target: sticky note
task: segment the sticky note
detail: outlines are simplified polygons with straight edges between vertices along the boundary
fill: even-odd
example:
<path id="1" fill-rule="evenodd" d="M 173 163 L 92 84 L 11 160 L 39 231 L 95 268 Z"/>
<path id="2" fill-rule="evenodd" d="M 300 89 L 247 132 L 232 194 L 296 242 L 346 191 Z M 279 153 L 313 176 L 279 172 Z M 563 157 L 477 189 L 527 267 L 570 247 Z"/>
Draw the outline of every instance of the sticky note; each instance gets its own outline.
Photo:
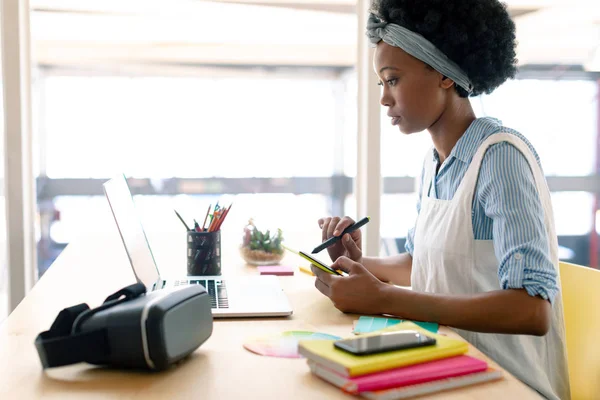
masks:
<path id="1" fill-rule="evenodd" d="M 294 270 L 290 267 L 277 265 L 279 266 L 260 266 L 257 268 L 260 273 L 260 275 L 272 275 L 285 276 L 294 275 Z"/>
<path id="2" fill-rule="evenodd" d="M 357 334 L 371 332 L 386 328 L 387 327 L 392 326 L 404 321 L 405 320 L 400 319 L 386 318 L 380 318 L 364 316 L 360 316 L 359 319 L 354 327 L 353 333 Z M 438 324 L 436 323 L 416 321 L 410 321 L 431 332 L 437 333 L 438 329 Z"/>
<path id="3" fill-rule="evenodd" d="M 299 268 L 300 271 L 312 276 L 315 276 L 313 272 L 312 271 L 310 266 L 300 265 Z"/>

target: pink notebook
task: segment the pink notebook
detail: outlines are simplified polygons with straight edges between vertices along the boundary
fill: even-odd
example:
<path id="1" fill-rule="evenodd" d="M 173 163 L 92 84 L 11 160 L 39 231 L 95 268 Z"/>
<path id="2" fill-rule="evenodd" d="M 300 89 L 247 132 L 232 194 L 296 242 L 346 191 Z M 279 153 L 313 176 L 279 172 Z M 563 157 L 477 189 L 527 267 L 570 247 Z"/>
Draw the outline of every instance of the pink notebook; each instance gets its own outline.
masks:
<path id="1" fill-rule="evenodd" d="M 417 384 L 479 372 L 485 371 L 488 367 L 486 362 L 469 356 L 462 355 L 454 357 L 418 364 L 350 378 L 340 375 L 336 372 L 310 361 L 309 365 L 314 373 L 345 391 L 352 394 L 356 394 L 368 391 L 375 391 Z"/>

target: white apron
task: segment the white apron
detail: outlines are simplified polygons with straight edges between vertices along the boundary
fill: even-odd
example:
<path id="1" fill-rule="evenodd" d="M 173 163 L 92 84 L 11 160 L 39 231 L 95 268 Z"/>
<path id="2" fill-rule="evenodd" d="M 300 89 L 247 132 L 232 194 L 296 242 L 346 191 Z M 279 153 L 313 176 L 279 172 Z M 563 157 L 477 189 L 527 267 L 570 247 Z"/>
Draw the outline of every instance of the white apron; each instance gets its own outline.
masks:
<path id="1" fill-rule="evenodd" d="M 488 147 L 493 144 L 506 141 L 512 144 L 526 157 L 533 172 L 544 213 L 544 220 L 549 239 L 550 256 L 556 268 L 559 287 L 560 283 L 558 272 L 558 245 L 554 225 L 550 193 L 540 167 L 527 145 L 515 135 L 497 132 L 485 140 L 475 154 L 452 200 L 441 200 L 428 197 L 429 188 L 435 173 L 431 152 L 425 163 L 421 207 L 415 230 L 411 282 L 413 290 L 435 293 L 465 295 L 497 290 L 501 289 L 498 275 L 499 263 L 494 253 L 493 240 L 475 240 L 472 225 L 472 208 L 475 188 L 482 159 Z M 551 328 L 545 336 L 515 335 L 478 333 L 456 329 L 460 335 L 519 379 L 549 399 L 570 399 L 567 366 L 562 302 L 560 294 L 554 301 Z"/>

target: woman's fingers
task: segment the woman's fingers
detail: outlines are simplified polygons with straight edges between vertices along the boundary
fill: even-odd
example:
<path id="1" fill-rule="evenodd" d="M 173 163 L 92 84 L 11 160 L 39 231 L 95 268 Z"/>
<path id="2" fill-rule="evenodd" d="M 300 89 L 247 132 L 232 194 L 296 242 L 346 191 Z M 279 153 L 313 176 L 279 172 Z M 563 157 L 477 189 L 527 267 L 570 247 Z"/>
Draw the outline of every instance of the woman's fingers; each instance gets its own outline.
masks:
<path id="1" fill-rule="evenodd" d="M 356 242 L 351 236 L 350 234 L 345 234 L 342 238 L 342 242 L 352 260 L 359 260 L 362 256 L 362 252 L 361 248 L 359 248 Z"/>
<path id="2" fill-rule="evenodd" d="M 332 217 L 327 230 L 327 237 L 323 240 L 325 240 L 333 236 L 334 236 L 334 231 L 338 225 L 340 218 L 338 217 Z"/>
<path id="3" fill-rule="evenodd" d="M 347 216 L 346 216 L 339 220 L 337 224 L 337 225 L 333 231 L 332 234 L 333 236 L 337 236 L 341 235 L 344 230 L 345 229 L 355 223 L 353 219 Z"/>
<path id="4" fill-rule="evenodd" d="M 327 239 L 327 234 L 331 219 L 330 217 L 325 217 L 327 218 L 323 218 L 319 219 L 319 226 L 321 227 L 322 233 L 322 241 L 328 240 Z"/>

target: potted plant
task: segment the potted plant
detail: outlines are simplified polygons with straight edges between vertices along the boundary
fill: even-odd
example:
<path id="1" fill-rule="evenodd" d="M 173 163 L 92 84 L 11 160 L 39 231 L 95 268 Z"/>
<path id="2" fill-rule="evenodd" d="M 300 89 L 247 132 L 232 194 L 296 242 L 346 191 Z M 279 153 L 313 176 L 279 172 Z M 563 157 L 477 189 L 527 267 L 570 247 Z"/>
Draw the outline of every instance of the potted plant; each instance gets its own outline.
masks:
<path id="1" fill-rule="evenodd" d="M 283 237 L 281 229 L 277 229 L 277 233 L 267 230 L 262 231 L 257 228 L 253 219 L 250 219 L 244 229 L 243 241 L 240 250 L 242 257 L 247 263 L 255 265 L 274 265 L 279 263 L 282 259 L 284 255 L 284 249 L 282 245 Z"/>

